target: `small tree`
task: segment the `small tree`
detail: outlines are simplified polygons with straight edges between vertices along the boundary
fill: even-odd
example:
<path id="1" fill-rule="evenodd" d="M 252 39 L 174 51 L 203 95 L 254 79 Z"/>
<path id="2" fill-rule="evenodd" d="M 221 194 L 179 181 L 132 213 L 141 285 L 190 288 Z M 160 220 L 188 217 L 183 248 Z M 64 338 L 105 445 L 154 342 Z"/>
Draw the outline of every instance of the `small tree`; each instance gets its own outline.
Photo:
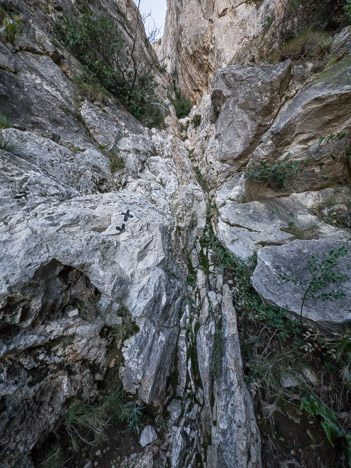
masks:
<path id="1" fill-rule="evenodd" d="M 126 107 L 133 115 L 147 126 L 160 125 L 163 121 L 163 114 L 155 95 L 155 82 L 153 72 L 153 65 L 142 67 L 138 62 L 136 55 L 136 46 L 138 38 L 138 24 L 136 25 L 134 35 L 129 34 L 132 40 L 131 48 L 127 47 L 121 32 L 116 26 L 115 22 L 107 14 L 94 14 L 90 12 L 67 15 L 56 26 L 56 32 L 59 39 L 81 62 L 86 81 L 90 82 L 99 83 L 119 98 Z"/>
<path id="2" fill-rule="evenodd" d="M 303 281 L 298 278 L 294 275 L 289 275 L 285 273 L 280 275 L 281 279 L 299 286 L 303 289 L 300 312 L 300 321 L 302 321 L 305 302 L 309 299 L 325 301 L 332 301 L 345 296 L 343 292 L 337 289 L 333 291 L 327 292 L 325 291 L 327 287 L 333 284 L 337 284 L 343 282 L 347 279 L 347 276 L 337 271 L 337 258 L 344 257 L 348 254 L 348 251 L 344 245 L 338 249 L 332 249 L 328 254 L 316 255 L 312 255 L 308 263 L 307 269 L 311 276 L 312 279 Z"/>

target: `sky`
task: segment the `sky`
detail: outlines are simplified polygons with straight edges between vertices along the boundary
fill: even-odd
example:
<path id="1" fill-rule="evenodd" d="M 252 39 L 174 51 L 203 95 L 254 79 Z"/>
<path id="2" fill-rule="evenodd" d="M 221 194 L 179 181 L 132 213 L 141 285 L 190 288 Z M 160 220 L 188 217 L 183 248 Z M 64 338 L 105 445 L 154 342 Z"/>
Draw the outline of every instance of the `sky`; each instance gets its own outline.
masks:
<path id="1" fill-rule="evenodd" d="M 140 9 L 142 14 L 147 14 L 151 11 L 151 15 L 155 22 L 158 28 L 161 28 L 161 31 L 158 37 L 162 37 L 164 24 L 165 20 L 167 5 L 167 0 L 141 0 Z M 152 28 L 153 24 L 151 20 L 151 22 L 147 22 L 146 26 L 146 30 L 148 33 L 148 28 Z M 134 0 L 136 4 L 138 0 Z"/>

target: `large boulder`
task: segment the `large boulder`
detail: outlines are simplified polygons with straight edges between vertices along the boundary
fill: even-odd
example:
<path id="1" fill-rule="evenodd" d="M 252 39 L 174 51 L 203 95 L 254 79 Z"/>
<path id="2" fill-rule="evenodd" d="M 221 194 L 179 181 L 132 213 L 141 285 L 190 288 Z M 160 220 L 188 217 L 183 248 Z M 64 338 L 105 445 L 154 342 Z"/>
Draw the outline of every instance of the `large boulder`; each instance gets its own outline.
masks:
<path id="1" fill-rule="evenodd" d="M 141 195 L 124 191 L 119 193 L 78 197 L 62 202 L 50 199 L 27 212 L 18 212 L 0 223 L 0 241 L 3 253 L 0 264 L 0 305 L 1 329 L 8 337 L 2 344 L 1 353 L 3 357 L 2 374 L 7 375 L 12 358 L 23 363 L 22 370 L 15 371 L 16 379 L 2 387 L 1 396 L 7 400 L 7 411 L 2 414 L 1 436 L 6 443 L 2 450 L 2 460 L 20 460 L 43 435 L 51 430 L 63 412 L 65 401 L 78 391 L 83 381 L 73 377 L 78 368 L 82 372 L 94 364 L 104 366 L 105 349 L 108 342 L 99 335 L 104 326 L 114 327 L 118 324 L 119 309 L 123 306 L 128 312 L 140 331 L 127 342 L 123 352 L 125 359 L 123 379 L 125 389 L 139 395 L 144 401 L 162 403 L 178 331 L 178 315 L 185 296 L 181 274 L 172 256 L 171 238 L 174 225 L 171 217 L 163 214 Z M 93 296 L 98 300 L 91 316 L 78 301 L 78 316 L 68 313 L 75 303 L 73 294 L 69 292 L 81 274 L 92 286 Z M 28 385 L 28 393 L 37 402 L 21 420 L 22 429 L 27 435 L 19 445 L 14 436 L 17 432 L 16 425 L 27 404 L 27 398 L 23 396 Z M 52 394 L 44 389 L 46 380 L 52 381 L 59 370 L 68 382 L 57 387 L 55 405 L 50 401 Z M 67 335 L 75 344 L 71 353 L 63 352 Z M 42 358 L 29 359 L 35 348 Z M 42 411 L 43 405 L 54 408 L 53 412 Z M 33 386 L 32 380 L 42 380 L 41 386 Z M 133 217 L 124 220 L 127 208 Z M 90 293 L 82 286 L 82 295 Z M 49 343 L 57 343 L 58 347 L 52 347 Z M 70 373 L 73 361 L 77 363 Z M 125 224 L 125 230 L 118 231 Z"/>
<path id="2" fill-rule="evenodd" d="M 268 56 L 281 41 L 282 32 L 293 31 L 296 27 L 297 17 L 304 12 L 299 9 L 290 10 L 293 16 L 293 21 L 289 21 L 286 14 L 289 10 L 286 6 L 289 0 L 263 0 L 259 2 L 251 2 L 239 0 L 189 0 L 183 3 L 176 0 L 169 0 L 168 5 L 165 28 L 162 43 L 157 48 L 158 56 L 162 63 L 166 65 L 169 72 L 177 71 L 181 90 L 194 102 L 199 100 L 204 94 L 208 93 L 215 73 L 219 68 L 234 64 L 245 64 L 263 61 L 263 55 Z"/>
<path id="3" fill-rule="evenodd" d="M 350 289 L 351 285 L 351 241 L 337 241 L 330 239 L 328 240 L 297 240 L 286 245 L 265 247 L 259 252 L 257 266 L 252 277 L 252 285 L 263 299 L 290 312 L 295 318 L 300 316 L 302 304 L 302 316 L 320 326 L 327 328 L 341 327 L 351 321 Z M 337 250 L 343 247 L 347 250 L 347 255 L 336 259 L 336 266 L 332 268 L 332 272 L 344 275 L 343 279 L 326 285 L 313 293 L 314 298 L 307 293 L 307 298 L 304 303 L 304 296 L 310 285 L 314 275 L 309 267 L 314 255 L 319 266 L 324 259 L 329 257 L 332 250 Z M 340 293 L 338 298 L 326 300 L 319 296 L 337 292 Z"/>
<path id="4" fill-rule="evenodd" d="M 274 65 L 232 66 L 217 71 L 212 87 L 211 96 L 214 113 L 218 115 L 216 123 L 216 136 L 219 142 L 219 160 L 237 167 L 243 164 L 243 158 L 251 152 L 259 142 L 261 136 L 271 124 L 281 104 L 281 101 L 289 83 L 291 69 L 289 61 Z"/>
<path id="5" fill-rule="evenodd" d="M 347 57 L 330 70 L 322 73 L 318 79 L 307 86 L 303 87 L 299 93 L 285 104 L 275 119 L 273 124 L 264 135 L 252 155 L 252 160 L 265 159 L 271 161 L 282 159 L 290 152 L 290 158 L 308 162 L 307 171 L 315 165 L 325 164 L 324 158 L 330 158 L 327 173 L 330 184 L 334 170 L 341 181 L 346 178 L 348 170 L 345 164 L 339 169 L 337 165 L 344 161 L 334 161 L 343 154 L 350 143 L 344 140 L 333 142 L 341 145 L 340 155 L 338 150 L 334 145 L 328 153 L 329 146 L 323 148 L 318 141 L 320 137 L 327 137 L 332 134 L 341 133 L 351 125 L 351 119 L 349 111 L 351 103 L 351 57 Z M 308 184 L 309 180 L 301 173 L 305 189 L 309 188 Z M 314 183 L 313 179 L 317 176 L 313 175 L 310 179 Z M 330 159 L 331 153 L 335 159 Z M 315 185 L 313 189 L 321 188 Z"/>
<path id="6" fill-rule="evenodd" d="M 286 244 L 296 239 L 315 239 L 332 237 L 333 239 L 346 240 L 351 239 L 351 233 L 343 226 L 329 224 L 333 219 L 323 216 L 321 212 L 326 206 L 341 205 L 348 204 L 351 192 L 348 188 L 326 189 L 314 192 L 305 192 L 278 198 L 270 195 L 254 201 L 243 203 L 243 198 L 245 194 L 245 184 L 237 177 L 233 177 L 217 192 L 217 204 L 219 211 L 217 230 L 219 238 L 227 248 L 237 256 L 243 259 L 248 258 L 265 246 Z"/>

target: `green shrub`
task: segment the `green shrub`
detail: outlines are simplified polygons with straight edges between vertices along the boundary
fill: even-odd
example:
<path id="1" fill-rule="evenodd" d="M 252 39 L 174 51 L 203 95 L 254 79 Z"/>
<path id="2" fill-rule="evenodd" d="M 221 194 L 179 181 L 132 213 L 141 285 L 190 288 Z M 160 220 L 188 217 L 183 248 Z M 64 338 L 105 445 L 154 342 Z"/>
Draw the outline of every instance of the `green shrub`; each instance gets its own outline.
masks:
<path id="1" fill-rule="evenodd" d="M 90 13 L 86 13 L 80 16 L 67 15 L 56 26 L 56 32 L 59 38 L 70 51 L 79 58 L 85 67 L 92 75 L 97 77 L 102 85 L 107 88 L 118 85 L 122 86 L 123 82 L 123 72 L 127 67 L 127 58 L 124 51 L 124 42 L 120 32 L 114 26 L 111 20 L 106 15 L 93 15 Z"/>
<path id="2" fill-rule="evenodd" d="M 190 124 L 190 121 L 187 121 L 185 125 L 184 124 L 180 124 L 180 128 L 179 126 L 180 132 L 187 132 L 188 129 Z"/>
<path id="3" fill-rule="evenodd" d="M 201 187 L 205 192 L 209 192 L 209 189 L 207 181 L 201 172 L 198 166 L 194 166 L 193 169 L 193 171 L 199 184 Z"/>
<path id="4" fill-rule="evenodd" d="M 79 442 L 93 446 L 106 439 L 106 430 L 113 424 L 118 424 L 124 422 L 129 432 L 139 432 L 143 425 L 147 422 L 147 418 L 144 413 L 145 405 L 137 403 L 135 400 L 129 401 L 127 396 L 121 389 L 117 391 L 112 390 L 101 398 L 98 402 L 81 401 L 74 399 L 67 413 L 63 424 L 65 429 L 71 440 L 73 450 L 78 452 L 79 446 Z"/>
<path id="5" fill-rule="evenodd" d="M 275 17 L 273 16 L 268 16 L 263 26 L 264 31 L 268 31 L 269 30 L 271 26 L 274 21 Z"/>
<path id="6" fill-rule="evenodd" d="M 282 58 L 317 58 L 325 56 L 331 47 L 332 38 L 328 32 L 315 31 L 310 28 L 307 28 L 296 37 L 285 43 L 282 47 L 280 53 Z"/>
<path id="7" fill-rule="evenodd" d="M 66 416 L 64 424 L 68 434 L 70 436 L 73 450 L 77 452 L 79 447 L 78 442 L 80 440 L 89 445 L 93 446 L 105 439 L 105 432 L 109 424 L 112 407 L 108 398 L 104 398 L 101 402 L 94 404 L 76 401 L 71 405 Z"/>
<path id="8" fill-rule="evenodd" d="M 201 122 L 202 119 L 200 114 L 196 114 L 192 120 L 192 123 L 196 129 L 197 128 L 200 126 Z"/>
<path id="9" fill-rule="evenodd" d="M 217 320 L 215 324 L 215 328 L 213 344 L 212 359 L 212 365 L 210 371 L 213 379 L 216 380 L 220 377 L 222 369 L 222 360 L 224 353 L 224 340 L 222 326 L 222 320 Z"/>
<path id="10" fill-rule="evenodd" d="M 160 72 L 159 73 L 163 74 L 167 73 L 167 66 L 165 65 L 160 65 L 158 62 L 156 65 L 156 69 Z"/>
<path id="11" fill-rule="evenodd" d="M 90 13 L 67 15 L 56 26 L 56 32 L 58 39 L 82 62 L 84 73 L 84 80 L 96 87 L 97 83 L 116 95 L 131 113 L 139 120 L 148 126 L 161 125 L 163 121 L 163 114 L 160 104 L 156 102 L 155 91 L 156 83 L 151 69 L 146 71 L 142 70 L 134 56 L 134 52 L 129 50 L 120 32 L 112 20 L 106 14 L 94 15 Z"/>
<path id="12" fill-rule="evenodd" d="M 8 116 L 0 112 L 0 129 L 5 129 L 11 127 L 11 122 Z"/>
<path id="13" fill-rule="evenodd" d="M 16 16 L 13 21 L 8 15 L 6 15 L 4 23 L 5 27 L 6 40 L 12 44 L 14 43 L 18 33 L 19 33 L 20 27 L 20 21 L 19 17 Z"/>
<path id="14" fill-rule="evenodd" d="M 145 418 L 143 412 L 145 408 L 144 404 L 139 405 L 137 402 L 133 401 L 128 403 L 123 406 L 122 415 L 121 419 L 127 423 L 128 430 L 131 432 L 139 432 L 144 422 Z"/>
<path id="15" fill-rule="evenodd" d="M 112 332 L 112 335 L 116 343 L 123 342 L 139 331 L 139 327 L 136 325 L 135 321 L 126 307 L 122 306 L 118 312 L 118 316 L 122 318 L 122 323 L 115 326 Z"/>
<path id="16" fill-rule="evenodd" d="M 265 161 L 259 161 L 249 165 L 244 174 L 246 178 L 260 182 L 268 182 L 271 187 L 283 188 L 286 186 L 288 179 L 299 172 L 299 162 L 293 161 L 289 161 L 290 153 L 281 162 L 277 161 L 273 163 Z"/>
<path id="17" fill-rule="evenodd" d="M 113 151 L 108 151 L 110 152 L 105 152 L 105 154 L 110 160 L 110 169 L 112 173 L 116 172 L 125 168 L 125 161 L 122 156 L 121 156 L 117 154 Z"/>
<path id="18" fill-rule="evenodd" d="M 322 444 L 327 445 L 324 435 L 335 448 L 328 453 L 335 453 L 335 460 L 345 459 L 346 463 L 340 466 L 351 466 L 346 460 L 351 460 L 351 435 L 349 431 L 349 419 L 344 416 L 349 413 L 350 390 L 350 359 L 351 345 L 350 330 L 346 329 L 342 335 L 322 333 L 319 329 L 310 327 L 306 324 L 288 318 L 287 312 L 263 301 L 252 286 L 251 277 L 256 265 L 255 255 L 246 263 L 224 248 L 208 223 L 201 240 L 200 265 L 208 273 L 214 266 L 223 270 L 224 279 L 233 281 L 233 301 L 236 309 L 244 367 L 245 378 L 253 397 L 260 430 L 270 438 L 275 447 L 272 451 L 272 458 L 277 452 L 280 461 L 281 447 L 285 449 L 287 440 L 294 440 L 294 445 L 298 445 L 300 441 L 313 435 L 314 445 L 318 449 Z M 220 348 L 220 329 L 217 325 L 213 355 L 214 361 L 219 366 Z M 293 435 L 285 423 L 286 416 L 291 420 L 298 418 L 299 432 Z M 283 385 L 284 376 L 292 377 L 295 386 L 289 387 Z M 306 378 L 306 371 L 310 370 L 319 385 Z M 301 410 L 306 411 L 312 418 L 302 417 Z M 329 460 L 326 466 L 338 466 L 339 464 Z M 324 382 L 328 382 L 329 387 L 326 392 Z M 211 219 L 209 209 L 207 221 Z M 311 466 L 320 466 L 312 462 Z M 319 423 L 313 425 L 313 420 Z"/>
<path id="19" fill-rule="evenodd" d="M 318 141 L 318 150 L 319 150 L 321 146 L 326 144 L 332 141 L 337 140 L 341 140 L 345 138 L 348 134 L 349 133 L 348 130 L 345 130 L 345 131 L 337 133 L 338 134 L 331 133 L 328 135 L 324 137 L 320 137 Z"/>
<path id="20" fill-rule="evenodd" d="M 351 467 L 351 435 L 347 433 L 341 425 L 340 425 L 336 414 L 321 401 L 313 395 L 309 397 L 304 397 L 301 402 L 300 408 L 306 411 L 313 419 L 320 418 L 320 423 L 324 431 L 330 445 L 334 448 L 337 439 L 341 440 L 344 448 L 345 456 L 348 466 Z"/>
<path id="21" fill-rule="evenodd" d="M 175 110 L 177 118 L 180 119 L 188 116 L 191 110 L 192 106 L 191 101 L 183 97 L 181 92 L 178 87 L 177 82 L 177 75 L 176 71 L 172 73 L 173 87 L 174 94 L 175 98 L 170 97 L 171 100 Z"/>
<path id="22" fill-rule="evenodd" d="M 180 93 L 176 95 L 176 99 L 172 101 L 175 109 L 177 118 L 180 119 L 185 117 L 189 115 L 192 106 L 190 101 L 184 98 L 182 98 Z"/>

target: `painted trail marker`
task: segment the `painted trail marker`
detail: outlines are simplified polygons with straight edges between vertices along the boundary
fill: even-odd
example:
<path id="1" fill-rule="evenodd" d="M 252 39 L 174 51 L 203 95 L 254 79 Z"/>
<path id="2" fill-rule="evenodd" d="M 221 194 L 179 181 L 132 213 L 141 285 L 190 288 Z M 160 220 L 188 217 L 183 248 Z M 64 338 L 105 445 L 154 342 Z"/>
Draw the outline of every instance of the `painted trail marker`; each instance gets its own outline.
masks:
<path id="1" fill-rule="evenodd" d="M 116 229 L 118 232 L 119 230 L 118 234 L 120 234 L 126 230 L 125 228 L 125 224 L 121 224 L 123 225 L 121 227 L 117 226 Z"/>
<path id="2" fill-rule="evenodd" d="M 127 222 L 128 220 L 128 218 L 133 218 L 134 216 L 130 214 L 130 210 L 128 208 L 125 213 L 122 213 L 123 216 L 124 214 L 124 221 Z"/>
<path id="3" fill-rule="evenodd" d="M 127 222 L 129 218 L 133 218 L 134 216 L 131 214 L 129 209 L 127 209 L 126 212 L 124 212 L 120 213 L 124 216 L 124 221 Z M 116 227 L 117 232 L 118 230 L 118 234 L 122 234 L 121 233 L 126 231 L 126 225 L 123 223 L 121 227 L 117 226 Z"/>

